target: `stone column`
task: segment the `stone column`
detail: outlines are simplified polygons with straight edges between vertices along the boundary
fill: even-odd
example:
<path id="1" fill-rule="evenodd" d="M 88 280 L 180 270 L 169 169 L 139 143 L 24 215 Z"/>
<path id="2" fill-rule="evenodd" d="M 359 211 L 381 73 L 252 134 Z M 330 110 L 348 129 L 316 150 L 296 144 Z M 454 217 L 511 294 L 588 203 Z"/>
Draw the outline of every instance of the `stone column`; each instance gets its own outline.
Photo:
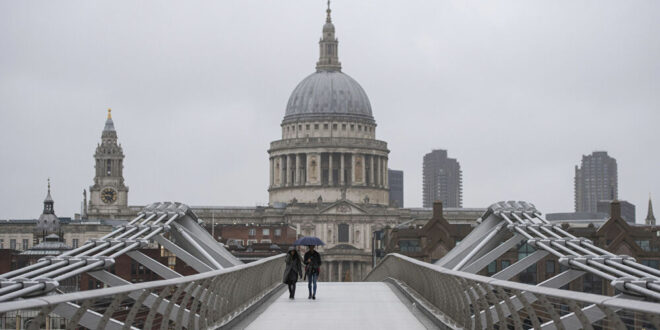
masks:
<path id="1" fill-rule="evenodd" d="M 374 166 L 374 155 L 370 156 L 370 185 L 372 186 L 376 186 L 375 182 L 375 178 L 374 173 L 375 173 Z"/>
<path id="2" fill-rule="evenodd" d="M 341 153 L 340 156 L 340 185 L 345 185 L 345 177 L 344 170 L 345 172 L 344 165 L 345 160 L 344 157 L 344 153 Z"/>
<path id="3" fill-rule="evenodd" d="M 355 154 L 351 154 L 351 176 L 350 180 L 351 185 L 355 185 L 356 174 L 355 165 L 356 159 Z"/>
<path id="4" fill-rule="evenodd" d="M 292 186 L 294 181 L 293 179 L 294 179 L 292 174 L 293 158 L 291 154 L 287 155 L 287 186 Z"/>
<path id="5" fill-rule="evenodd" d="M 286 155 L 281 155 L 280 158 L 280 167 L 281 165 L 280 172 L 280 186 L 284 187 L 285 185 L 286 187 L 286 166 L 287 168 L 286 159 Z"/>
<path id="6" fill-rule="evenodd" d="M 387 158 L 384 159 L 385 163 L 383 167 L 383 176 L 385 179 L 385 188 L 389 187 L 390 185 L 389 179 L 387 173 Z"/>
<path id="7" fill-rule="evenodd" d="M 300 162 L 302 158 L 300 155 L 301 154 L 295 154 L 295 164 L 296 162 L 295 169 L 295 185 L 301 185 L 300 180 L 301 182 L 300 171 Z"/>
<path id="8" fill-rule="evenodd" d="M 363 185 L 367 186 L 366 185 L 366 164 L 367 161 L 366 158 L 368 156 L 364 155 L 363 155 L 361 156 L 362 160 L 362 179 Z"/>
<path id="9" fill-rule="evenodd" d="M 338 282 L 342 282 L 343 280 L 343 262 L 341 261 L 337 261 L 338 269 Z"/>
<path id="10" fill-rule="evenodd" d="M 274 182 L 274 161 L 272 157 L 269 159 L 270 165 L 270 169 L 269 173 L 270 181 L 270 187 L 272 187 Z"/>
<path id="11" fill-rule="evenodd" d="M 350 265 L 350 273 L 351 281 L 354 282 L 356 281 L 356 275 L 355 268 L 356 270 L 355 263 L 356 262 L 351 262 Z"/>
<path id="12" fill-rule="evenodd" d="M 333 165 L 332 167 L 333 159 L 331 151 L 329 154 L 328 152 L 328 172 L 329 170 L 328 182 L 329 186 L 333 186 Z"/>

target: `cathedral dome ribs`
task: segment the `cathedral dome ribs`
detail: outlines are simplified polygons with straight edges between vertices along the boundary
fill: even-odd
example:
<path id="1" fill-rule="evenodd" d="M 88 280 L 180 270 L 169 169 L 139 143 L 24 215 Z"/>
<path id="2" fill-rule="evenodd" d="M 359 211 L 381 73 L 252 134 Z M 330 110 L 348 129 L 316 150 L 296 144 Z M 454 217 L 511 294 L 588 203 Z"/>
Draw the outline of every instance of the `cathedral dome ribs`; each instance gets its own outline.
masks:
<path id="1" fill-rule="evenodd" d="M 270 160 L 270 174 L 269 195 L 270 203 L 330 203 L 340 200 L 347 200 L 356 203 L 368 203 L 387 206 L 389 202 L 389 191 L 387 179 L 387 164 L 389 151 L 386 142 L 376 140 L 376 125 L 368 96 L 359 83 L 342 71 L 338 56 L 338 41 L 335 36 L 335 27 L 332 21 L 329 7 L 319 43 L 320 53 L 315 72 L 303 79 L 294 89 L 288 101 L 282 124 L 282 139 L 272 142 L 269 150 Z"/>

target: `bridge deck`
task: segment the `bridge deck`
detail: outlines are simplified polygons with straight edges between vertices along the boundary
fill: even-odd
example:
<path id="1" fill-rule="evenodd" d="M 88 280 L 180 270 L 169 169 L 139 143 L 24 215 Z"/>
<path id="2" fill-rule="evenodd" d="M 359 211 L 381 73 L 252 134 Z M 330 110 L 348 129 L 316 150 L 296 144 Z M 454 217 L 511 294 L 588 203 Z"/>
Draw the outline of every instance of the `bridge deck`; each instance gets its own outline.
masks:
<path id="1" fill-rule="evenodd" d="M 280 296 L 261 314 L 255 318 L 253 322 L 248 325 L 246 329 L 395 329 L 426 329 L 423 325 L 410 311 L 387 284 L 379 282 L 331 283 L 318 283 L 317 300 L 308 300 L 306 283 L 299 282 L 296 291 L 296 299 L 291 301 L 288 297 L 288 290 Z"/>

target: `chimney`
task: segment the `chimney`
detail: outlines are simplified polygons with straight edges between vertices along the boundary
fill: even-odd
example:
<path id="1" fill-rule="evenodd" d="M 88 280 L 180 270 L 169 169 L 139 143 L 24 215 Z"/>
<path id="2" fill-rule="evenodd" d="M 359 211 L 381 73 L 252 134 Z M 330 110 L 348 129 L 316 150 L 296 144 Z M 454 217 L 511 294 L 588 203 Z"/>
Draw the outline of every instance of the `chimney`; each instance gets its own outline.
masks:
<path id="1" fill-rule="evenodd" d="M 612 201 L 610 205 L 611 206 L 610 213 L 610 218 L 614 218 L 621 219 L 621 209 L 620 202 L 616 199 Z"/>
<path id="2" fill-rule="evenodd" d="M 439 219 L 443 218 L 443 206 L 442 201 L 435 201 L 433 204 L 433 211 L 432 218 L 435 219 Z"/>

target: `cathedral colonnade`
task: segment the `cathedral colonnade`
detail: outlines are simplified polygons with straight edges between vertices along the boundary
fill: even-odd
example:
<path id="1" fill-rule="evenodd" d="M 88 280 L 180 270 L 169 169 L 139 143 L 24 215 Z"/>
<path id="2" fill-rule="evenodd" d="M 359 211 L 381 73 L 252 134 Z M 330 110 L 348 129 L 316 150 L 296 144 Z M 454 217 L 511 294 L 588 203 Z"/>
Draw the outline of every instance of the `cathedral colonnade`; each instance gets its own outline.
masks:
<path id="1" fill-rule="evenodd" d="M 371 270 L 373 266 L 368 262 L 359 261 L 333 260 L 324 261 L 321 267 L 320 277 L 320 281 L 331 282 L 342 282 L 351 281 L 353 282 L 362 281 Z"/>
<path id="2" fill-rule="evenodd" d="M 270 157 L 270 188 L 313 186 L 328 186 L 332 187 L 343 186 L 361 186 L 388 189 L 387 172 L 388 160 L 387 156 L 367 153 L 343 152 L 311 152 L 309 153 L 282 153 Z"/>

